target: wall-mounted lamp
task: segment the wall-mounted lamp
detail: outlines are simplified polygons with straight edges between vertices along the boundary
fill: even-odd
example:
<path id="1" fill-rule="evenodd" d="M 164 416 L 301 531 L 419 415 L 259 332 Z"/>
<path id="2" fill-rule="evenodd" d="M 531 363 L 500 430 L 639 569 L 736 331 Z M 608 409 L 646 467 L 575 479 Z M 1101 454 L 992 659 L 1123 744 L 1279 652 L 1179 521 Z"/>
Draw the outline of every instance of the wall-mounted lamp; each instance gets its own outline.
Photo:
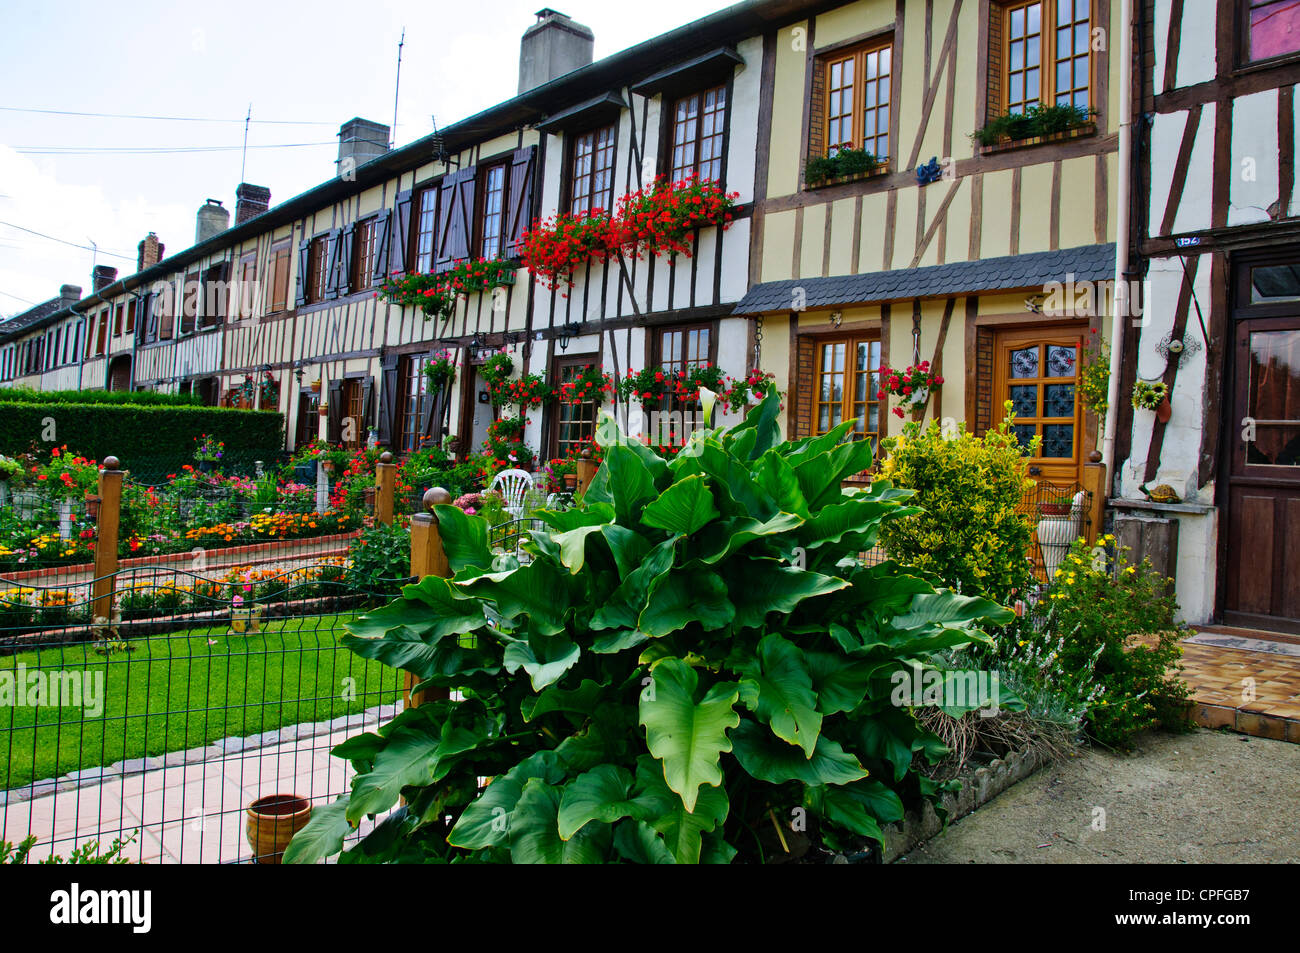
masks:
<path id="1" fill-rule="evenodd" d="M 562 351 L 566 351 L 573 338 L 577 336 L 580 330 L 580 325 L 567 320 L 559 332 L 559 346 Z"/>

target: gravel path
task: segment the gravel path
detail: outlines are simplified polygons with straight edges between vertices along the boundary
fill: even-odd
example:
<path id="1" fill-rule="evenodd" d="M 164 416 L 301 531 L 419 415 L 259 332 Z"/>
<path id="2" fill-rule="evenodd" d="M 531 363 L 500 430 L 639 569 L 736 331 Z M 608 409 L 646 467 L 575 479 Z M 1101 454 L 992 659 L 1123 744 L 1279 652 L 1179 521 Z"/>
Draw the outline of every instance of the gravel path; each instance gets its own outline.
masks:
<path id="1" fill-rule="evenodd" d="M 1300 789 L 1300 745 L 1199 728 L 1191 734 L 1150 733 L 1140 737 L 1133 753 L 1114 754 L 1101 749 L 1088 749 L 1073 759 L 1043 770 L 1008 790 L 897 862 L 902 863 L 1300 863 L 1300 830 L 1293 813 L 1295 793 Z"/>

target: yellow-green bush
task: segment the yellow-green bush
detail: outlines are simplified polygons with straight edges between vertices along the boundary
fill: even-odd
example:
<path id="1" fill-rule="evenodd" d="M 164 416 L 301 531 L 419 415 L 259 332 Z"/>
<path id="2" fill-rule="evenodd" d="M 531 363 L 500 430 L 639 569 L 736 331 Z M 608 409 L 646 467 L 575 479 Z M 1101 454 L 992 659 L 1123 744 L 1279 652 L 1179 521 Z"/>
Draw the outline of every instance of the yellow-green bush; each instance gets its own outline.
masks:
<path id="1" fill-rule="evenodd" d="M 906 426 L 902 435 L 883 442 L 882 477 L 917 492 L 913 502 L 925 512 L 884 524 L 880 540 L 891 557 L 935 574 L 946 584 L 968 595 L 983 595 L 1006 604 L 1032 584 L 1030 553 L 1033 532 L 1026 518 L 1016 508 L 1035 483 L 1027 476 L 1025 458 L 1010 428 L 1014 418 L 1007 403 L 1007 418 L 980 438 L 966 432 L 963 424 L 947 436 L 936 422 L 923 432 L 915 422 Z"/>

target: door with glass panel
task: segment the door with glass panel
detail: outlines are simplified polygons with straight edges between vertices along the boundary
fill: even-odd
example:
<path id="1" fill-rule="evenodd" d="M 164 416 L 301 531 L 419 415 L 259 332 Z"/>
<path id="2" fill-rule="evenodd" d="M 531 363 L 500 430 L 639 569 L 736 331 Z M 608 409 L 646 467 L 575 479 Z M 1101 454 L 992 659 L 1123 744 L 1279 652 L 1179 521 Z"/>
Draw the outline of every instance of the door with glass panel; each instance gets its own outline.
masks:
<path id="1" fill-rule="evenodd" d="M 874 451 L 878 445 L 882 410 L 887 410 L 878 399 L 881 346 L 879 337 L 863 337 L 820 340 L 816 348 L 815 398 L 813 404 L 813 433 L 818 435 L 828 432 L 846 420 L 854 420 L 848 439 L 870 440 Z"/>
<path id="2" fill-rule="evenodd" d="M 1005 403 L 1009 400 L 1016 417 L 1013 429 L 1028 457 L 1029 473 L 1036 481 L 1066 488 L 1081 481 L 1083 413 L 1078 396 L 1079 359 L 1082 352 L 1084 332 L 1076 329 L 1047 330 L 1037 329 L 1017 329 L 999 332 L 995 339 L 994 426 L 1001 417 Z M 1038 451 L 1029 450 L 1033 437 L 1041 437 Z"/>

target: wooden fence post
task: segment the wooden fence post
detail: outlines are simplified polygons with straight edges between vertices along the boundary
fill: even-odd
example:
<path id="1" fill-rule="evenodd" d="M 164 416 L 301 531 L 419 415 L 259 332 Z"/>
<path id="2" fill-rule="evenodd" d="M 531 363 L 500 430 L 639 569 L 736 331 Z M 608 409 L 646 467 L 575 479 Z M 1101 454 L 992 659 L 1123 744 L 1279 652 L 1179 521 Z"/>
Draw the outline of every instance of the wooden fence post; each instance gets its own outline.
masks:
<path id="1" fill-rule="evenodd" d="M 1102 526 L 1108 493 L 1107 468 L 1100 460 L 1100 454 L 1094 451 L 1095 460 L 1090 459 L 1083 469 L 1083 486 L 1091 495 L 1089 504 L 1087 538 L 1090 545 L 1095 545 L 1097 540 L 1102 533 Z"/>
<path id="2" fill-rule="evenodd" d="M 420 580 L 431 575 L 449 579 L 452 574 L 441 540 L 436 517 L 431 511 L 434 505 L 451 503 L 451 495 L 445 488 L 433 487 L 424 494 L 422 501 L 423 510 L 411 516 L 410 534 L 411 538 L 411 575 Z M 404 707 L 417 706 L 427 700 L 444 699 L 449 696 L 445 689 L 431 688 L 412 696 L 411 689 L 419 682 L 413 673 L 404 672 Z"/>
<path id="3" fill-rule="evenodd" d="M 577 481 L 577 497 L 584 495 L 598 468 L 592 457 L 590 448 L 582 450 L 576 463 Z"/>
<path id="4" fill-rule="evenodd" d="M 99 471 L 98 493 L 99 499 L 92 593 L 92 624 L 99 635 L 107 634 L 112 622 L 116 574 L 118 570 L 118 548 L 123 474 L 117 457 L 109 456 L 103 460 L 103 469 Z"/>
<path id="5" fill-rule="evenodd" d="M 391 525 L 394 518 L 394 494 L 396 471 L 392 453 L 385 450 L 380 456 L 376 469 L 376 490 L 374 515 L 377 523 Z"/>

